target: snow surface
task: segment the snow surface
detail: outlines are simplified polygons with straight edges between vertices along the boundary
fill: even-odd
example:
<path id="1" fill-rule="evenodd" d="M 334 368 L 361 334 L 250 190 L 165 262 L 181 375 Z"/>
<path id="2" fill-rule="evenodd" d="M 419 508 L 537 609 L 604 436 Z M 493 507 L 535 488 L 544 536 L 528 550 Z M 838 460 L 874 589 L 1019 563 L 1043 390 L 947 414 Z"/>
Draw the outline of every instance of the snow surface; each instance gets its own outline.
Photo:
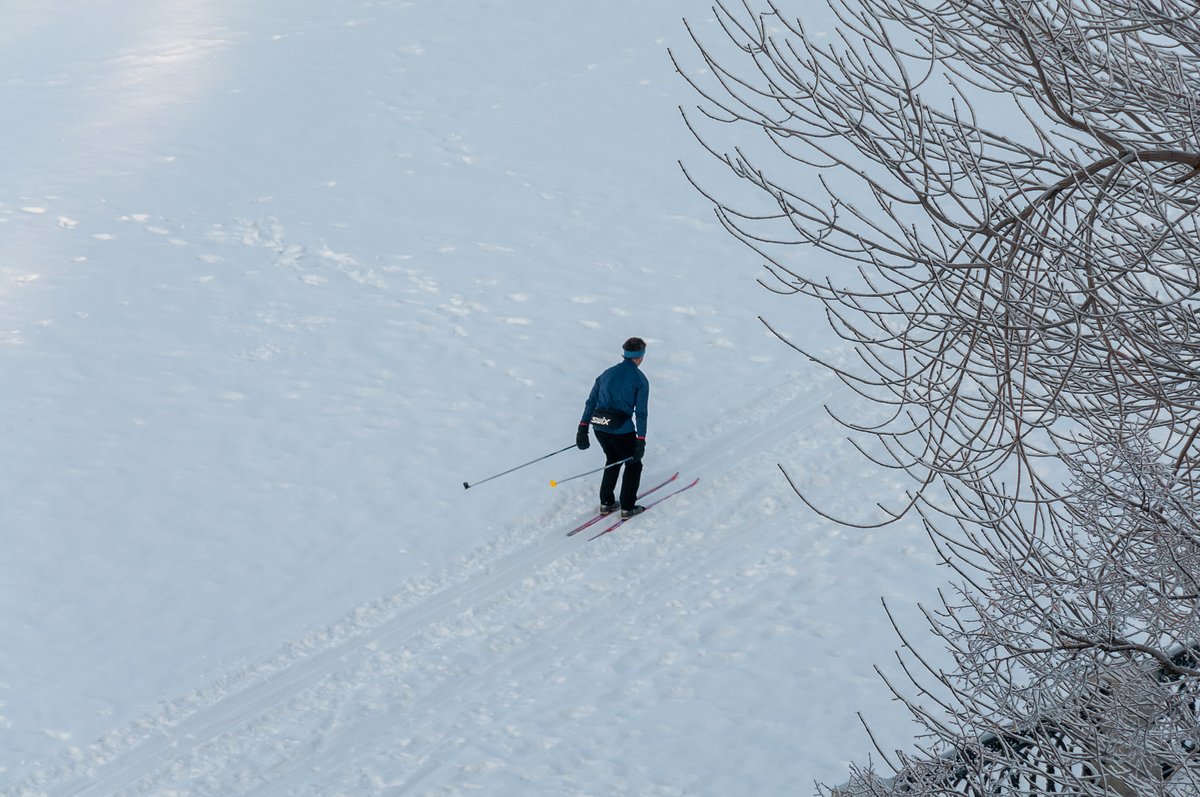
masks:
<path id="1" fill-rule="evenodd" d="M 771 795 L 811 793 L 814 780 L 837 783 L 870 748 L 855 712 L 864 712 L 886 746 L 908 746 L 911 729 L 873 670 L 897 646 L 878 599 L 913 620 L 941 577 L 914 522 L 866 532 L 838 527 L 803 507 L 776 465 L 833 513 L 864 520 L 905 486 L 866 467 L 821 408 L 851 401 L 834 380 L 765 332 L 762 313 L 799 342 L 838 354 L 817 307 L 762 290 L 758 262 L 717 227 L 705 200 L 682 179 L 677 160 L 704 163 L 676 108 L 694 102 L 665 52 L 689 47 L 681 18 L 711 29 L 707 4 L 693 1 L 96 0 L 88 3 L 0 2 L 0 100 L 7 140 L 0 150 L 0 348 L 4 379 L 0 581 L 0 793 L 7 795 Z M 466 492 L 462 485 L 570 443 L 591 380 L 635 333 L 651 341 L 644 368 L 652 383 L 647 482 L 679 470 L 698 487 L 597 541 L 564 533 L 595 506 L 594 478 L 550 489 L 548 482 L 599 465 L 599 450 L 571 451 Z"/>

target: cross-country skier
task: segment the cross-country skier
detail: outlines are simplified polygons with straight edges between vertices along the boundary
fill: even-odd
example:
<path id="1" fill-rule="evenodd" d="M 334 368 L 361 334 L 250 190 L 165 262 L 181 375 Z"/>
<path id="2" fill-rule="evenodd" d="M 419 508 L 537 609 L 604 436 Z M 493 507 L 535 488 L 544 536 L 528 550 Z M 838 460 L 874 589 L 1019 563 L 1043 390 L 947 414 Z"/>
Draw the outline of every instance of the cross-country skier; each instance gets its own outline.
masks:
<path id="1" fill-rule="evenodd" d="M 590 445 L 588 434 L 589 424 L 595 428 L 597 438 L 610 465 L 632 457 L 622 465 L 614 465 L 604 470 L 600 488 L 600 512 L 607 515 L 620 507 L 622 519 L 644 512 L 644 507 L 636 504 L 645 447 L 649 381 L 639 369 L 645 355 L 646 343 L 641 338 L 633 337 L 624 342 L 622 362 L 606 370 L 597 377 L 586 402 L 578 429 L 576 443 L 579 449 L 586 450 Z M 624 470 L 618 506 L 615 489 L 622 466 Z"/>

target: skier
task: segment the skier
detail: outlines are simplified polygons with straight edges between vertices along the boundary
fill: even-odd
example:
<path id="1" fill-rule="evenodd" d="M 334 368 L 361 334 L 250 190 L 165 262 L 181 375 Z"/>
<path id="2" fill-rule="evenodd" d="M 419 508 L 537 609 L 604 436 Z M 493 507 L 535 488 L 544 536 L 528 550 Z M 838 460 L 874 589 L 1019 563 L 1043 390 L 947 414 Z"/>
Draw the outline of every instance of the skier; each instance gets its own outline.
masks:
<path id="1" fill-rule="evenodd" d="M 605 468 L 600 487 L 600 512 L 607 515 L 620 507 L 622 519 L 644 512 L 644 507 L 636 504 L 645 446 L 649 381 L 640 370 L 647 344 L 641 338 L 633 337 L 624 342 L 622 362 L 606 370 L 597 377 L 585 404 L 576 439 L 576 446 L 583 451 L 589 448 L 588 427 L 594 425 L 597 438 L 609 464 L 632 458 L 623 464 Z M 619 505 L 615 493 L 619 472 L 624 467 Z"/>

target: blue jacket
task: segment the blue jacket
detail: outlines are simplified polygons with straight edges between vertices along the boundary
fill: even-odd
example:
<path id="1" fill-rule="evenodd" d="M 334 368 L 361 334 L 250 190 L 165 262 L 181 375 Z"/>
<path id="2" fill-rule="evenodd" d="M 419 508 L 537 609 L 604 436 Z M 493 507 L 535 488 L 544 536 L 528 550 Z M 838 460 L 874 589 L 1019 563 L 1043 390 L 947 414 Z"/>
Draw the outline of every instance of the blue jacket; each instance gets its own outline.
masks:
<path id="1" fill-rule="evenodd" d="M 603 430 L 616 435 L 634 432 L 640 437 L 645 438 L 647 427 L 647 407 L 649 396 L 649 382 L 636 363 L 627 359 L 605 371 L 597 377 L 585 404 L 581 423 L 589 423 L 593 413 L 598 408 L 618 410 L 630 415 L 631 419 L 619 427 Z"/>

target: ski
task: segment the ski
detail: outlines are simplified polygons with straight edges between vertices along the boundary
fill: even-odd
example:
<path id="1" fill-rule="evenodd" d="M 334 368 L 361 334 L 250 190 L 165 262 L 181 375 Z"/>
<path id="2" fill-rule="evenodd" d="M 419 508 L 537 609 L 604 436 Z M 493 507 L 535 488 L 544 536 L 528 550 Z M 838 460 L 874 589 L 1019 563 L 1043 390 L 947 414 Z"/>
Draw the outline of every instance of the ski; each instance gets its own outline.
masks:
<path id="1" fill-rule="evenodd" d="M 693 481 L 678 489 L 664 495 L 645 505 L 647 511 L 652 507 L 672 497 L 695 487 L 699 480 L 699 476 Z M 589 539 L 594 540 L 601 536 L 613 531 L 626 522 L 638 516 L 636 515 L 632 517 L 620 519 L 597 534 Z"/>
<path id="2" fill-rule="evenodd" d="M 597 514 L 571 530 L 567 532 L 567 536 L 572 536 L 580 532 L 612 514 Z M 661 489 L 673 482 L 679 477 L 680 473 L 677 471 L 670 477 L 658 484 L 644 491 L 637 496 L 639 500 L 644 497 Z"/>

